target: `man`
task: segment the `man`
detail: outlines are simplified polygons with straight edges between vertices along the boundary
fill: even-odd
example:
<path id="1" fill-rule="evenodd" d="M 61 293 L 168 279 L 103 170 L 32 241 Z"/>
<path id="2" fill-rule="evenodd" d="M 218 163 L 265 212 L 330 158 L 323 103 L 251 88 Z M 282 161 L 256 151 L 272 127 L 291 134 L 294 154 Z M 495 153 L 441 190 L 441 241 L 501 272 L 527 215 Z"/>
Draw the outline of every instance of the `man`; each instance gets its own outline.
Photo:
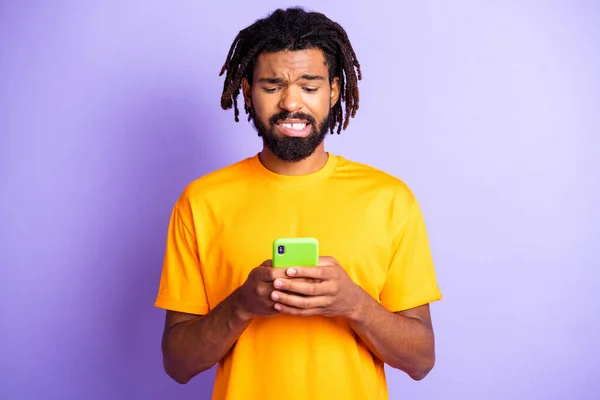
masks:
<path id="1" fill-rule="evenodd" d="M 224 110 L 233 107 L 238 121 L 237 97 L 242 91 L 246 111 L 265 144 L 260 153 L 191 182 L 176 203 L 170 220 L 164 265 L 155 306 L 167 309 L 162 347 L 166 372 L 177 382 L 184 383 L 218 363 L 213 399 L 313 399 L 388 399 L 383 363 L 406 372 L 416 381 L 425 377 L 434 365 L 434 338 L 428 303 L 440 299 L 423 219 L 413 193 L 399 180 L 381 171 L 326 152 L 323 141 L 326 133 L 344 130 L 359 107 L 358 82 L 361 78 L 360 64 L 343 28 L 322 14 L 293 9 L 279 10 L 241 31 L 234 41 L 221 74 L 227 72 L 221 101 Z M 319 240 L 321 255 L 318 267 L 272 268 L 270 259 L 273 240 L 280 237 L 314 237 Z"/>

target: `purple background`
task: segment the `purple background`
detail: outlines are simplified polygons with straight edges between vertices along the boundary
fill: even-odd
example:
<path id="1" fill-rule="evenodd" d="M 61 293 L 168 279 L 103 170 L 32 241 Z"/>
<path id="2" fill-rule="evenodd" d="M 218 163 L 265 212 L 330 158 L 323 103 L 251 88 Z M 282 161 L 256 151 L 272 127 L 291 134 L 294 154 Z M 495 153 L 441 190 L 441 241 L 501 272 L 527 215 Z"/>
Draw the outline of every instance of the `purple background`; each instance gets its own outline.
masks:
<path id="1" fill-rule="evenodd" d="M 332 1 L 318 7 L 346 27 L 364 68 L 360 111 L 347 132 L 327 139 L 329 150 L 393 173 L 407 182 L 419 197 L 427 222 L 444 300 L 432 306 L 437 342 L 437 365 L 426 381 L 414 382 L 398 371 L 388 371 L 391 399 L 600 399 L 600 312 L 599 293 L 600 177 L 600 7 L 595 1 L 541 2 L 505 1 L 407 2 L 388 7 L 376 1 Z M 233 115 L 218 108 L 222 81 L 218 74 L 235 33 L 275 7 L 290 4 L 278 1 L 148 1 L 98 1 L 93 3 L 55 0 L 51 2 L 3 1 L 0 10 L 0 399 L 209 399 L 214 371 L 203 374 L 184 387 L 170 381 L 161 368 L 160 344 L 163 312 L 153 308 L 171 207 L 185 185 L 194 178 L 259 151 L 261 144 L 248 123 L 234 124 Z M 302 4 L 317 7 L 318 0 Z"/>

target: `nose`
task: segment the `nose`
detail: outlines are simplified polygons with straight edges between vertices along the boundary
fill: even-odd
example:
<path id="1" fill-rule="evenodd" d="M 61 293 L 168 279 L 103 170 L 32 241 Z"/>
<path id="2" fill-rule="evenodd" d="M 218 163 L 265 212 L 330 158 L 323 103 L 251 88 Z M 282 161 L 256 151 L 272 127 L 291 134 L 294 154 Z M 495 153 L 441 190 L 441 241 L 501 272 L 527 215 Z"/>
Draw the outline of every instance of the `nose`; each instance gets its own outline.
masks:
<path id="1" fill-rule="evenodd" d="M 293 112 L 298 111 L 303 107 L 303 103 L 301 95 L 298 90 L 293 87 L 287 87 L 282 93 L 279 105 L 280 108 L 289 112 Z"/>

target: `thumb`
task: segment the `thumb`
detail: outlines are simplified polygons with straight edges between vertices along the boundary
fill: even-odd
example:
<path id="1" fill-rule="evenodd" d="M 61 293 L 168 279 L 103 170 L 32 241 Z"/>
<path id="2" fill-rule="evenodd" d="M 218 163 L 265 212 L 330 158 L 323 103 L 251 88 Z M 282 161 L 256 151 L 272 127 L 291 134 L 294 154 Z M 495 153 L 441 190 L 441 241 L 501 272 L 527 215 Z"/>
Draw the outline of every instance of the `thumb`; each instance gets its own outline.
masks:
<path id="1" fill-rule="evenodd" d="M 273 267 L 272 269 L 272 264 L 271 260 L 266 260 L 259 266 L 255 268 L 255 278 L 263 282 L 268 282 L 273 280 L 272 277 Z"/>

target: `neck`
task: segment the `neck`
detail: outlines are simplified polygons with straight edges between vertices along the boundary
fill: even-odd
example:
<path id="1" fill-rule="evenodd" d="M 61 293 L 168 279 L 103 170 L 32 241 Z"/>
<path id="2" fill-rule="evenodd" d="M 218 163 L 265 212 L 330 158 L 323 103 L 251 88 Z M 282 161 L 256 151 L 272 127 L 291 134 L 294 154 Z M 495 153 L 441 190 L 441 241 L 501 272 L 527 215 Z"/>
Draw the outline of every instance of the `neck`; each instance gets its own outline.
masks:
<path id="1" fill-rule="evenodd" d="M 314 173 L 318 171 L 324 167 L 328 159 L 328 155 L 322 143 L 315 151 L 312 155 L 305 159 L 298 162 L 287 162 L 280 159 L 267 148 L 265 147 L 259 154 L 259 159 L 265 168 L 277 174 L 293 176 L 304 175 Z"/>

